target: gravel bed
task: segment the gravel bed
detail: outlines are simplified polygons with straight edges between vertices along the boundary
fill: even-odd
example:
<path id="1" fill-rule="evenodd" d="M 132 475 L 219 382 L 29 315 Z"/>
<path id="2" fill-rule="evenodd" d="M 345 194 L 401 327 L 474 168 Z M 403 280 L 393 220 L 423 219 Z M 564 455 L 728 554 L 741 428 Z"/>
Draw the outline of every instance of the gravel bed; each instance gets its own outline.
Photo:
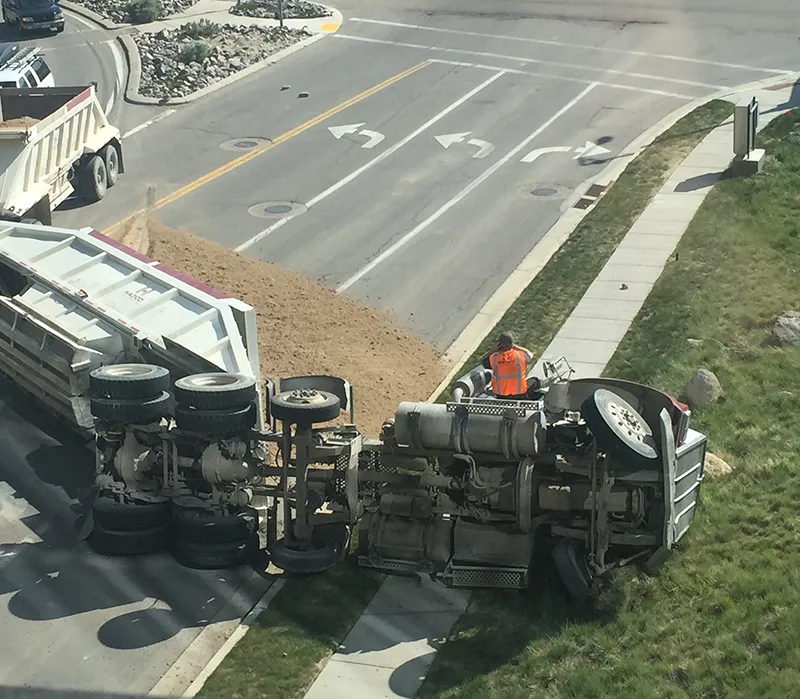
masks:
<path id="1" fill-rule="evenodd" d="M 139 93 L 144 96 L 161 98 L 166 97 L 183 97 L 215 83 L 264 59 L 310 36 L 309 31 L 253 25 L 248 27 L 224 25 L 220 27 L 212 38 L 195 39 L 186 36 L 183 29 L 167 30 L 133 37 L 139 49 L 142 65 L 142 71 Z"/>
<path id="2" fill-rule="evenodd" d="M 278 19 L 278 0 L 240 0 L 229 10 L 231 14 L 248 17 Z M 283 13 L 284 19 L 306 19 L 332 16 L 332 12 L 323 6 L 304 0 L 284 0 L 283 7 Z"/>
<path id="3" fill-rule="evenodd" d="M 119 24 L 142 23 L 133 21 L 128 12 L 128 7 L 132 4 L 132 0 L 72 0 L 75 2 L 111 21 Z M 155 0 L 156 6 L 160 6 L 161 10 L 156 19 L 160 19 L 183 12 L 196 4 L 199 0 Z"/>

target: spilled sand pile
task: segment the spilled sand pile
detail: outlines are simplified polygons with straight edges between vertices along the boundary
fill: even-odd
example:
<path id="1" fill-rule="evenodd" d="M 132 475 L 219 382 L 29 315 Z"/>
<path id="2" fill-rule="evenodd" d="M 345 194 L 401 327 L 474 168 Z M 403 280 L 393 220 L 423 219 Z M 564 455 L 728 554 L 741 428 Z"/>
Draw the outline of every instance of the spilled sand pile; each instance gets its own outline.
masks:
<path id="1" fill-rule="evenodd" d="M 356 423 L 367 436 L 378 436 L 382 422 L 392 417 L 399 403 L 405 400 L 427 400 L 446 373 L 439 354 L 431 347 L 398 327 L 388 314 L 370 308 L 293 272 L 248 257 L 180 230 L 169 228 L 151 218 L 130 221 L 121 240 L 153 257 L 256 308 L 262 377 L 271 379 L 306 374 L 326 374 L 344 377 L 353 385 Z"/>

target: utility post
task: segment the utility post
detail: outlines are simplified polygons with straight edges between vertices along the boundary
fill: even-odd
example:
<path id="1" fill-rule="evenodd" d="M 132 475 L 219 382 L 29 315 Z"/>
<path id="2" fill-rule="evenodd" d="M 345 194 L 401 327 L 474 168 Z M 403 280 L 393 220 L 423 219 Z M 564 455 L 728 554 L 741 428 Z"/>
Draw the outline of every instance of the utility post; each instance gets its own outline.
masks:
<path id="1" fill-rule="evenodd" d="M 278 11 L 279 25 L 282 29 L 284 26 L 284 0 L 278 0 Z"/>
<path id="2" fill-rule="evenodd" d="M 754 97 L 747 103 L 743 98 L 734 108 L 733 150 L 735 156 L 732 165 L 733 174 L 739 176 L 748 176 L 760 172 L 765 158 L 765 150 L 755 148 L 759 112 L 758 98 Z"/>

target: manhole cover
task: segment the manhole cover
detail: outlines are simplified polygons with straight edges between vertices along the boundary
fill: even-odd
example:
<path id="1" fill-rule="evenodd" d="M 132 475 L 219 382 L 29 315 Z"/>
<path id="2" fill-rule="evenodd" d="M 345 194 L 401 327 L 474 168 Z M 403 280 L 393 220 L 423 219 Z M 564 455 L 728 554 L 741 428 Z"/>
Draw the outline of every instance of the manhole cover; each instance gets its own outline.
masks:
<path id="1" fill-rule="evenodd" d="M 292 216 L 293 217 L 305 213 L 307 209 L 304 205 L 298 203 L 288 202 L 263 202 L 249 207 L 248 212 L 252 216 L 261 218 L 276 219 Z"/>
<path id="2" fill-rule="evenodd" d="M 516 189 L 518 196 L 528 199 L 564 199 L 568 197 L 570 193 L 570 189 L 554 184 L 534 183 L 522 186 Z"/>
<path id="3" fill-rule="evenodd" d="M 237 152 L 246 151 L 265 146 L 271 143 L 269 139 L 258 137 L 239 137 L 241 138 L 231 139 L 219 145 L 224 150 Z"/>

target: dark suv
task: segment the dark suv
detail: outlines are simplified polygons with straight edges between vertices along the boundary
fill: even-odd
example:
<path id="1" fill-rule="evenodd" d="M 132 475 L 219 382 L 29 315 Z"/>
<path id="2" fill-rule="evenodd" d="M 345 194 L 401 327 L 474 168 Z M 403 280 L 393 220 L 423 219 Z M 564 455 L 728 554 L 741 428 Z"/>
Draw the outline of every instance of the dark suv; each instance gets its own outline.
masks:
<path id="1" fill-rule="evenodd" d="M 65 24 L 64 15 L 58 4 L 58 0 L 2 0 L 2 11 L 4 22 L 8 25 L 15 27 L 19 32 L 26 32 L 48 30 L 55 32 L 63 32 Z"/>

